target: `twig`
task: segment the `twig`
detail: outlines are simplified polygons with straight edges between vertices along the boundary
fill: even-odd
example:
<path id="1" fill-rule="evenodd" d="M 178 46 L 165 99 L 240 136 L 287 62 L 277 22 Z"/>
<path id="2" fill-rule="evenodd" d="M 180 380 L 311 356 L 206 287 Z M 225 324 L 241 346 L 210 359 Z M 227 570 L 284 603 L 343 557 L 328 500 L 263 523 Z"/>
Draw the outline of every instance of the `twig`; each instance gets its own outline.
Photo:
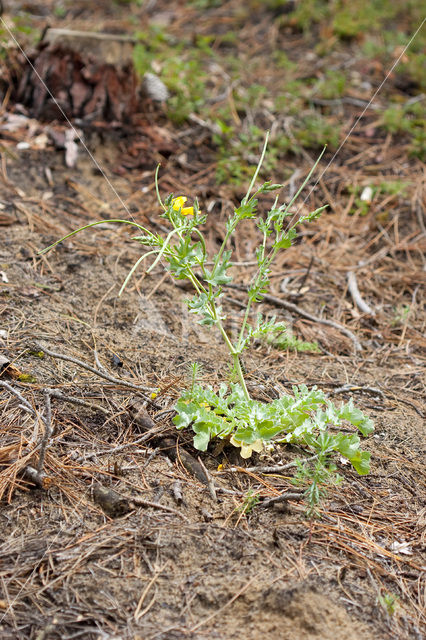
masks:
<path id="1" fill-rule="evenodd" d="M 99 370 L 103 372 L 104 373 L 106 373 L 106 370 L 100 362 L 98 353 L 96 349 L 93 350 L 95 351 L 93 351 L 96 364 Z"/>
<path id="2" fill-rule="evenodd" d="M 74 38 L 80 39 L 83 38 L 109 42 L 111 41 L 135 44 L 135 38 L 124 34 L 107 33 L 103 32 L 85 31 L 63 28 L 49 28 L 45 34 L 44 41 L 53 42 L 61 41 L 65 39 Z"/>
<path id="3" fill-rule="evenodd" d="M 166 409 L 162 411 L 154 416 L 156 421 L 158 422 L 161 419 L 166 415 L 170 413 L 174 413 L 177 411 L 173 408 L 171 409 Z"/>
<path id="4" fill-rule="evenodd" d="M 33 433 L 32 441 L 35 442 L 37 438 L 38 432 L 38 420 L 41 419 L 45 424 L 45 418 L 42 414 L 41 417 L 38 413 L 20 392 L 6 382 L 0 380 L 0 386 L 5 388 L 19 399 L 21 404 L 18 406 L 21 410 L 25 411 L 31 415 L 36 419 L 34 432 Z M 39 444 L 37 448 L 40 446 Z"/>
<path id="5" fill-rule="evenodd" d="M 202 119 L 194 113 L 189 113 L 188 120 L 208 130 L 212 133 L 216 135 L 221 135 L 222 131 L 216 123 L 212 123 Z"/>
<path id="6" fill-rule="evenodd" d="M 160 450 L 157 448 L 152 450 L 147 459 L 144 463 L 141 469 L 141 471 L 144 471 L 149 465 L 152 460 L 159 454 Z"/>
<path id="7" fill-rule="evenodd" d="M 24 477 L 37 486 L 43 489 L 47 487 L 49 481 L 46 475 L 43 471 L 43 467 L 46 453 L 53 430 L 51 424 L 51 413 L 50 390 L 44 389 L 45 409 L 44 415 L 40 415 L 22 395 L 22 394 L 5 381 L 0 381 L 0 386 L 6 389 L 12 394 L 19 399 L 20 403 L 19 407 L 31 415 L 36 419 L 36 426 L 40 418 L 44 426 L 44 433 L 40 443 L 36 444 L 38 428 L 36 428 L 33 434 L 33 441 L 35 445 L 32 454 L 40 450 L 38 463 L 36 469 L 28 465 L 22 468 L 21 472 Z"/>
<path id="8" fill-rule="evenodd" d="M 64 395 L 61 391 L 54 389 L 48 389 L 50 396 L 76 405 L 83 406 L 102 413 L 108 417 L 110 411 L 101 406 L 96 404 L 90 403 L 78 398 L 74 398 L 69 396 Z"/>
<path id="9" fill-rule="evenodd" d="M 92 492 L 93 499 L 103 510 L 106 513 L 112 518 L 119 517 L 124 515 L 133 509 L 130 503 L 130 498 L 122 495 L 113 489 L 105 487 L 97 483 L 93 488 L 93 494 Z"/>
<path id="10" fill-rule="evenodd" d="M 36 486 L 40 488 L 45 489 L 50 485 L 50 478 L 42 471 L 40 471 L 29 465 L 24 467 L 21 474 L 24 479 L 27 480 Z"/>
<path id="11" fill-rule="evenodd" d="M 281 471 L 289 469 L 297 465 L 297 461 L 293 461 L 285 465 L 267 466 L 256 466 L 244 468 L 245 467 L 232 467 L 225 469 L 219 473 L 228 472 L 238 472 L 261 473 L 280 473 Z M 309 462 L 317 458 L 319 456 L 316 454 L 306 459 L 305 458 L 304 462 Z"/>
<path id="12" fill-rule="evenodd" d="M 344 326 L 334 321 L 320 318 L 309 313 L 301 309 L 296 305 L 294 304 L 276 297 L 269 294 L 264 294 L 264 300 L 285 308 L 296 313 L 301 316 L 314 322 L 330 326 L 338 330 L 352 340 L 356 351 L 362 351 L 362 346 L 355 335 L 348 329 Z"/>
<path id="13" fill-rule="evenodd" d="M 214 501 L 215 500 L 217 503 L 217 497 L 213 479 L 211 475 L 205 466 L 200 456 L 197 457 L 198 461 L 202 468 L 204 472 L 206 477 L 210 495 Z"/>
<path id="14" fill-rule="evenodd" d="M 369 307 L 369 306 L 363 299 L 360 294 L 357 283 L 355 272 L 351 271 L 347 271 L 347 275 L 348 289 L 356 305 L 361 311 L 375 317 L 375 311 Z"/>
<path id="15" fill-rule="evenodd" d="M 337 99 L 321 99 L 314 97 L 309 98 L 313 104 L 325 106 L 340 106 L 345 103 L 353 105 L 359 107 L 366 107 L 366 109 L 379 110 L 380 108 L 378 105 L 367 103 L 367 101 L 349 97 L 345 97 Z"/>
<path id="16" fill-rule="evenodd" d="M 287 492 L 277 496 L 260 502 L 257 506 L 264 508 L 266 508 L 282 502 L 285 502 L 289 500 L 299 500 L 303 498 L 304 492 Z"/>
<path id="17" fill-rule="evenodd" d="M 296 305 L 287 301 L 281 299 L 269 294 L 263 294 L 264 300 L 273 304 L 287 309 L 301 316 L 314 322 L 330 326 L 338 330 L 350 338 L 354 345 L 356 351 L 362 351 L 362 346 L 355 335 L 348 329 L 344 326 L 334 321 L 320 318 L 309 313 L 301 309 Z M 229 284 L 224 286 L 241 290 L 245 290 L 246 287 L 242 287 L 241 285 Z"/>
<path id="18" fill-rule="evenodd" d="M 151 437 L 153 433 L 157 431 L 157 426 L 156 428 L 146 433 L 142 436 L 134 441 L 125 443 L 116 447 L 112 449 L 111 448 L 103 451 L 99 451 L 93 452 L 85 456 L 82 456 L 76 459 L 76 463 L 81 463 L 96 457 L 107 455 L 113 455 L 136 446 L 142 443 Z"/>
<path id="19" fill-rule="evenodd" d="M 84 362 L 73 357 L 51 351 L 39 343 L 35 343 L 36 348 L 42 351 L 48 355 L 55 358 L 70 362 L 79 366 L 110 382 L 111 382 L 120 386 L 124 386 L 138 391 L 141 396 L 153 406 L 156 408 L 160 408 L 147 396 L 142 393 L 142 391 L 149 392 L 153 392 L 152 388 L 140 385 L 135 385 L 129 382 L 118 379 L 91 366 Z"/>
<path id="20" fill-rule="evenodd" d="M 394 394 L 394 396 L 398 401 L 403 403 L 406 404 L 411 407 L 424 419 L 425 415 L 422 411 L 414 402 L 407 399 L 402 398 Z"/>
<path id="21" fill-rule="evenodd" d="M 0 387 L 3 387 L 7 389 L 7 390 L 18 398 L 23 406 L 21 407 L 26 410 L 30 413 L 35 416 L 37 416 L 37 415 L 34 409 L 28 401 L 23 397 L 19 391 L 18 391 L 8 383 L 0 380 Z"/>
<path id="22" fill-rule="evenodd" d="M 150 507 L 161 510 L 169 512 L 179 517 L 188 523 L 188 518 L 174 508 L 166 506 L 156 502 L 152 502 L 141 498 L 130 496 L 123 496 L 131 503 L 137 506 L 141 506 Z"/>
<path id="23" fill-rule="evenodd" d="M 385 397 L 384 392 L 379 389 L 374 387 L 345 384 L 342 386 L 332 390 L 326 394 L 326 397 L 337 394 L 349 392 L 358 391 L 369 393 L 381 396 L 381 397 Z"/>
<path id="24" fill-rule="evenodd" d="M 51 424 L 51 399 L 49 391 L 46 388 L 44 391 L 45 409 L 45 413 L 43 417 L 44 428 L 44 432 L 41 443 L 40 450 L 39 459 L 37 467 L 37 472 L 42 473 L 47 448 L 49 444 L 50 439 L 53 433 L 53 430 Z"/>
<path id="25" fill-rule="evenodd" d="M 175 509 L 159 503 L 146 500 L 141 498 L 120 493 L 112 489 L 108 489 L 97 483 L 93 489 L 93 500 L 98 503 L 106 513 L 112 517 L 120 516 L 138 506 L 150 507 L 171 513 L 186 521 L 189 521 L 184 515 Z"/>
<path id="26" fill-rule="evenodd" d="M 176 480 L 172 485 L 171 489 L 172 489 L 173 496 L 175 500 L 180 505 L 183 501 L 182 486 L 180 481 Z"/>

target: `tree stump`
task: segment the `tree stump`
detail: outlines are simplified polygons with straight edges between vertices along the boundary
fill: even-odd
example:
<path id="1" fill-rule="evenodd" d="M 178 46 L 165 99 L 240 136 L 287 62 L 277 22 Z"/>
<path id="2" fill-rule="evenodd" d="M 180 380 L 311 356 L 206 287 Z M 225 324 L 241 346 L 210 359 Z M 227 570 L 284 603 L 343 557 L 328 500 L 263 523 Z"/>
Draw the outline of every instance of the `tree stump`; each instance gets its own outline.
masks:
<path id="1" fill-rule="evenodd" d="M 86 122 L 106 121 L 119 124 L 125 122 L 140 109 L 140 84 L 134 69 L 132 58 L 134 41 L 126 36 L 59 29 L 49 29 L 35 51 L 28 55 L 31 65 L 23 58 L 21 71 L 12 99 L 25 105 L 32 116 L 43 121 L 62 120 L 66 117 L 72 119 L 80 119 Z"/>

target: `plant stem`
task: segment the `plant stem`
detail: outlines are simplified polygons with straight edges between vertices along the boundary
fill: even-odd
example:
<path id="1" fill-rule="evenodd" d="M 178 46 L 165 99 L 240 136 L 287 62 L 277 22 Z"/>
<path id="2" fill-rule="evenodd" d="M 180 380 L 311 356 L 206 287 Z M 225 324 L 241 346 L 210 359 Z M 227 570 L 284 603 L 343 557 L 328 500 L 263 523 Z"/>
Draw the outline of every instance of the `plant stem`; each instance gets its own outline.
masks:
<path id="1" fill-rule="evenodd" d="M 159 203 L 165 212 L 167 209 L 161 199 L 161 196 L 159 190 L 158 178 L 159 170 L 161 165 L 159 163 L 156 168 L 155 175 L 155 186 L 157 198 Z"/>
<path id="2" fill-rule="evenodd" d="M 264 144 L 262 151 L 261 156 L 250 184 L 247 192 L 245 197 L 244 197 L 242 202 L 245 204 L 249 201 L 250 193 L 254 185 L 263 162 L 265 155 L 269 137 L 269 131 L 267 131 Z"/>
<path id="3" fill-rule="evenodd" d="M 235 230 L 235 226 L 231 228 L 230 228 L 226 234 L 217 254 L 212 271 L 212 278 L 214 275 L 217 267 L 224 250 L 225 250 L 226 245 L 229 238 Z"/>
<path id="4" fill-rule="evenodd" d="M 37 255 L 43 255 L 49 251 L 53 248 L 58 244 L 83 230 L 99 225 L 107 223 L 121 223 L 130 225 L 136 227 L 144 233 L 148 235 L 153 234 L 149 230 L 142 226 L 134 222 L 128 220 L 120 219 L 106 219 L 104 220 L 96 221 L 96 222 L 85 225 L 75 230 L 64 236 L 52 244 L 37 253 Z"/>
<path id="5" fill-rule="evenodd" d="M 249 202 L 250 193 L 252 190 L 263 162 L 265 155 L 267 147 L 269 136 L 269 132 L 268 130 L 265 140 L 260 158 L 254 174 L 245 197 L 243 198 L 242 203 L 247 204 L 248 200 Z M 238 222 L 236 219 L 234 226 L 229 228 L 228 232 L 226 234 L 215 260 L 214 266 L 212 270 L 212 274 L 214 274 L 226 245 L 229 238 L 233 233 Z"/>
<path id="6" fill-rule="evenodd" d="M 178 234 L 180 238 L 181 236 L 180 234 L 181 228 L 175 227 L 168 235 L 165 240 L 163 245 L 159 251 L 158 251 L 156 259 L 154 261 L 147 270 L 146 273 L 149 274 L 154 268 L 161 259 L 168 246 L 173 235 Z"/>
<path id="7" fill-rule="evenodd" d="M 251 300 L 249 300 L 246 308 L 245 313 L 241 327 L 239 336 L 236 347 L 238 352 L 240 353 L 241 352 L 241 348 L 244 338 L 245 329 L 248 321 L 250 310 L 251 304 Z"/>
<path id="8" fill-rule="evenodd" d="M 216 319 L 216 323 L 220 331 L 225 342 L 232 357 L 235 370 L 238 376 L 238 379 L 241 386 L 244 394 L 247 400 L 251 399 L 247 389 L 241 364 L 239 357 L 240 353 L 236 351 L 229 338 L 219 318 L 218 319 L 215 306 L 213 301 L 211 305 L 212 310 Z"/>
<path id="9" fill-rule="evenodd" d="M 242 369 L 241 364 L 238 353 L 233 353 L 232 355 L 234 363 L 234 367 L 236 372 L 238 376 L 239 382 L 243 390 L 245 396 L 247 400 L 251 399 L 249 394 L 247 388 Z"/>

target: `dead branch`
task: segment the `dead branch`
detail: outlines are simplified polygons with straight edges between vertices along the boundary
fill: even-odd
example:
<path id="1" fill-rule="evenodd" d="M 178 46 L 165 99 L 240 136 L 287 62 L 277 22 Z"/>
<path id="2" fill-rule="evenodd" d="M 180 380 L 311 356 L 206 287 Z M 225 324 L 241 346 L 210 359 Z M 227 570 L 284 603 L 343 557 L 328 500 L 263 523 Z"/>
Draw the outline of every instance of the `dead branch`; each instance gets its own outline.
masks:
<path id="1" fill-rule="evenodd" d="M 110 411 L 101 406 L 96 404 L 90 403 L 81 399 L 67 396 L 60 391 L 55 389 L 48 389 L 50 396 L 64 401 L 91 409 L 102 413 L 106 416 L 108 416 Z"/>
<path id="2" fill-rule="evenodd" d="M 346 384 L 342 386 L 332 390 L 326 394 L 327 397 L 338 394 L 357 391 L 368 393 L 381 396 L 381 397 L 385 397 L 385 393 L 376 387 L 364 386 Z"/>
<path id="3" fill-rule="evenodd" d="M 183 501 L 182 486 L 181 481 L 177 480 L 172 484 L 171 491 L 172 489 L 173 496 L 177 504 L 181 504 Z"/>
<path id="4" fill-rule="evenodd" d="M 281 306 L 301 316 L 314 322 L 330 326 L 336 329 L 351 339 L 354 345 L 356 351 L 362 351 L 362 345 L 354 334 L 344 326 L 331 320 L 321 318 L 313 315 L 299 308 L 297 305 L 268 294 L 264 295 L 264 300 L 277 306 Z"/>
<path id="5" fill-rule="evenodd" d="M 266 466 L 254 466 L 245 468 L 243 467 L 234 467 L 226 468 L 222 471 L 216 473 L 236 472 L 259 473 L 279 473 L 282 471 L 287 470 L 293 467 L 297 466 L 297 461 L 293 461 L 289 463 L 284 465 Z M 317 458 L 317 454 L 316 454 L 305 459 L 304 462 L 309 462 Z"/>
<path id="6" fill-rule="evenodd" d="M 132 510 L 129 499 L 112 489 L 108 489 L 99 484 L 96 484 L 93 489 L 93 500 L 102 508 L 105 513 L 111 517 L 119 517 Z"/>
<path id="7" fill-rule="evenodd" d="M 23 395 L 8 383 L 0 380 L 0 387 L 4 387 L 6 389 L 20 400 L 22 407 L 20 408 L 23 408 L 28 412 L 36 416 L 36 414 L 33 408 L 29 402 L 22 396 Z"/>
<path id="8" fill-rule="evenodd" d="M 35 485 L 37 487 L 42 489 L 46 489 L 50 486 L 51 482 L 50 478 L 43 472 L 38 470 L 28 464 L 27 466 L 23 468 L 20 474 L 21 477 Z"/>
<path id="9" fill-rule="evenodd" d="M 38 463 L 37 467 L 37 471 L 41 474 L 43 468 L 46 452 L 48 446 L 52 435 L 53 435 L 53 430 L 51 424 L 51 398 L 48 390 L 44 390 L 45 412 L 43 417 L 44 429 L 44 433 L 40 445 L 40 451 Z"/>
<path id="10" fill-rule="evenodd" d="M 287 492 L 280 495 L 263 501 L 258 504 L 259 507 L 265 508 L 290 500 L 301 500 L 305 494 L 302 492 Z"/>
<path id="11" fill-rule="evenodd" d="M 44 390 L 44 394 L 45 408 L 43 413 L 39 413 L 18 390 L 5 381 L 0 381 L 0 388 L 2 387 L 8 391 L 20 401 L 19 408 L 35 418 L 35 426 L 31 440 L 28 442 L 30 453 L 13 460 L 8 468 L 10 470 L 15 466 L 15 473 L 32 484 L 42 489 L 46 489 L 50 486 L 51 482 L 50 478 L 43 472 L 43 468 L 47 449 L 50 444 L 53 433 L 53 429 L 51 423 L 51 412 L 50 395 L 49 390 Z M 33 456 L 39 450 L 37 469 L 25 463 L 33 457 Z M 41 440 L 37 444 L 38 436 L 38 426 L 40 419 L 43 424 L 44 430 Z"/>
<path id="12" fill-rule="evenodd" d="M 336 322 L 315 316 L 301 309 L 296 305 L 285 300 L 283 300 L 275 296 L 268 294 L 263 295 L 264 300 L 273 304 L 287 309 L 305 318 L 314 322 L 330 326 L 336 329 L 351 339 L 354 345 L 356 351 L 362 351 L 362 345 L 354 334 L 344 326 Z M 247 288 L 240 285 L 228 284 L 223 286 L 240 290 L 244 290 Z"/>
<path id="13" fill-rule="evenodd" d="M 166 506 L 156 502 L 152 502 L 141 498 L 135 497 L 128 497 L 128 500 L 132 503 L 137 506 L 141 506 L 150 507 L 171 513 L 179 517 L 188 523 L 188 518 L 174 508 Z"/>
<path id="14" fill-rule="evenodd" d="M 74 357 L 58 353 L 51 351 L 39 343 L 35 343 L 36 349 L 42 351 L 51 357 L 70 362 L 79 366 L 110 382 L 119 386 L 123 386 L 135 390 L 148 402 L 157 409 L 161 408 L 142 392 L 153 392 L 152 388 L 140 385 L 135 385 L 129 382 L 115 378 L 108 374 L 101 371 Z"/>
<path id="15" fill-rule="evenodd" d="M 348 289 L 357 307 L 363 312 L 368 314 L 372 316 L 376 315 L 374 310 L 370 308 L 368 304 L 364 301 L 360 294 L 357 283 L 355 272 L 351 271 L 347 271 L 347 275 Z"/>
<path id="16" fill-rule="evenodd" d="M 214 480 L 202 461 L 200 456 L 198 456 L 198 461 L 204 472 L 206 477 L 209 490 L 211 496 L 213 500 L 217 501 L 216 488 L 215 490 Z"/>
<path id="17" fill-rule="evenodd" d="M 135 506 L 150 507 L 171 513 L 186 521 L 188 520 L 184 515 L 175 509 L 159 503 L 146 500 L 138 497 L 122 494 L 112 489 L 108 489 L 97 483 L 93 489 L 93 499 L 110 517 L 117 517 L 121 516 L 135 508 Z"/>
<path id="18" fill-rule="evenodd" d="M 174 461 L 179 461 L 185 469 L 205 485 L 209 485 L 203 468 L 197 460 L 183 449 L 177 449 L 177 444 L 175 439 L 168 437 L 158 437 L 153 436 L 154 445 L 167 452 L 167 456 Z M 148 414 L 145 407 L 141 406 L 137 401 L 129 406 L 129 412 L 133 420 L 145 431 L 149 430 L 152 433 L 156 424 Z"/>

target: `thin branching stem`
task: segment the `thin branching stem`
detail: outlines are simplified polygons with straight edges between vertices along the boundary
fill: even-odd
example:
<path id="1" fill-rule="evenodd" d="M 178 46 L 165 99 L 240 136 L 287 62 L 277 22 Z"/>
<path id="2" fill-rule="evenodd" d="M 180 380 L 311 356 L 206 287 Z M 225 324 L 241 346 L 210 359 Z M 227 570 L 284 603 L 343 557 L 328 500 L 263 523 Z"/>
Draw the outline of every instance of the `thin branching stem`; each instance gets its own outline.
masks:
<path id="1" fill-rule="evenodd" d="M 269 137 L 269 131 L 266 132 L 265 140 L 259 161 L 252 179 L 245 197 L 242 199 L 244 204 L 248 202 L 250 195 L 258 176 L 259 172 L 264 160 L 268 143 Z"/>
<path id="2" fill-rule="evenodd" d="M 75 230 L 64 236 L 47 247 L 39 251 L 37 255 L 42 255 L 46 253 L 56 246 L 60 243 L 69 238 L 82 231 L 93 227 L 99 225 L 107 223 L 118 223 L 127 224 L 136 227 L 145 233 L 149 235 L 152 233 L 144 227 L 132 221 L 127 220 L 123 219 L 105 219 L 88 224 Z"/>

